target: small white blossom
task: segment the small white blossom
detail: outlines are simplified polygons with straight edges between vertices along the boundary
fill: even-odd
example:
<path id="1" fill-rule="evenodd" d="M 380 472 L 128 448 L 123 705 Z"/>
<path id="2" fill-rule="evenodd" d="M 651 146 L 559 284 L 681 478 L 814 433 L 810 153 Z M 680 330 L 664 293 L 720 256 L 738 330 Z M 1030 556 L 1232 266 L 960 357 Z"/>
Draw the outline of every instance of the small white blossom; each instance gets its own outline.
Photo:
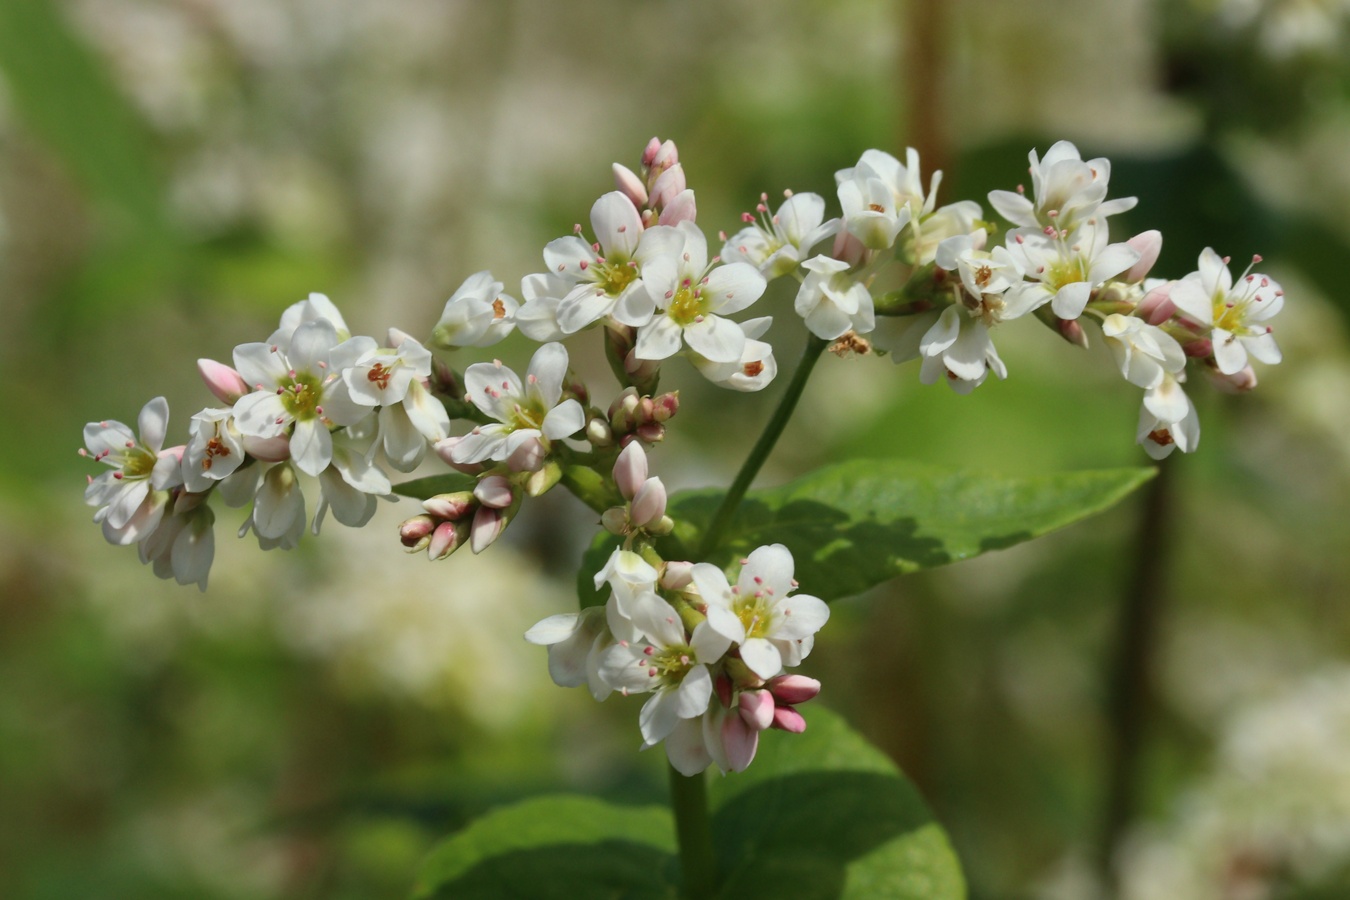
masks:
<path id="1" fill-rule="evenodd" d="M 808 272 L 796 296 L 794 309 L 804 320 L 809 331 L 823 340 L 834 340 L 850 330 L 860 334 L 871 332 L 875 326 L 873 299 L 866 286 L 854 279 L 848 271 L 849 265 L 845 262 L 825 256 L 816 256 L 801 265 Z"/>
<path id="2" fill-rule="evenodd" d="M 182 483 L 180 457 L 172 452 L 162 452 L 169 414 L 168 405 L 162 396 L 145 403 L 138 417 L 139 438 L 123 423 L 112 420 L 87 423 L 84 429 L 85 449 L 81 453 L 114 469 L 89 480 L 84 502 L 98 508 L 93 519 L 102 525 L 105 537 L 110 543 L 126 545 L 140 541 L 153 532 L 162 519 L 168 498 L 167 489 Z"/>
<path id="3" fill-rule="evenodd" d="M 1283 304 L 1283 292 L 1278 284 L 1267 277 L 1256 273 L 1244 273 L 1235 287 L 1225 259 L 1208 247 L 1200 254 L 1198 271 L 1189 274 L 1172 287 L 1169 298 L 1179 311 L 1202 326 L 1213 329 L 1210 335 L 1215 363 L 1223 375 L 1237 374 L 1246 366 L 1249 356 L 1267 364 L 1278 364 L 1283 357 L 1266 322 L 1279 312 Z"/>
<path id="4" fill-rule="evenodd" d="M 988 196 L 991 205 L 1006 219 L 1016 225 L 1037 230 L 1049 226 L 1062 231 L 1070 231 L 1094 217 L 1104 221 L 1106 217 L 1129 210 L 1137 204 L 1137 198 L 1131 197 L 1106 201 L 1110 171 L 1109 159 L 1101 158 L 1083 161 L 1075 145 L 1066 140 L 1053 145 L 1042 160 L 1034 148 L 1029 155 L 1034 202 L 1021 192 L 993 191 Z"/>
<path id="5" fill-rule="evenodd" d="M 933 174 L 928 192 L 924 192 L 920 174 L 918 152 L 908 147 L 906 164 L 902 164 L 891 154 L 873 148 L 864 152 L 856 166 L 835 172 L 845 229 L 869 249 L 876 250 L 891 248 L 900 232 L 908 223 L 934 211 L 937 188 L 941 180 L 941 172 Z"/>
<path id="6" fill-rule="evenodd" d="M 1140 252 L 1126 243 L 1109 243 L 1109 233 L 1105 223 L 1091 220 L 1072 232 L 1052 229 L 1053 235 L 1038 231 L 1018 229 L 1008 234 L 1007 245 L 1033 283 L 1024 289 L 1051 300 L 1053 312 L 1059 319 L 1076 319 L 1081 315 L 1096 287 L 1131 268 L 1140 258 Z M 1033 302 L 1038 306 L 1043 302 L 1038 296 Z"/>
<path id="7" fill-rule="evenodd" d="M 450 422 L 444 406 L 432 396 L 424 385 L 431 372 L 432 355 L 412 337 L 403 336 L 396 349 L 347 342 L 352 359 L 340 358 L 336 350 L 332 364 L 341 370 L 353 402 L 363 406 L 378 406 L 380 441 L 390 464 L 400 471 L 412 471 L 421 461 L 429 444 L 448 437 Z"/>
<path id="8" fill-rule="evenodd" d="M 725 388 L 741 392 L 755 392 L 767 387 L 777 375 L 777 368 L 772 346 L 758 339 L 768 328 L 772 321 L 771 317 L 762 317 L 739 323 L 746 338 L 740 361 L 721 363 L 711 361 L 690 350 L 689 356 L 696 369 L 711 382 Z"/>
<path id="9" fill-rule="evenodd" d="M 519 305 L 514 298 L 502 292 L 503 283 L 493 279 L 491 272 L 485 270 L 469 276 L 446 302 L 440 318 L 433 330 L 433 343 L 442 348 L 469 347 L 486 347 L 496 344 L 508 336 L 515 324 L 514 317 Z"/>
<path id="10" fill-rule="evenodd" d="M 235 425 L 232 409 L 208 409 L 193 415 L 190 427 L 191 436 L 184 452 L 182 464 L 183 483 L 189 492 L 209 491 L 216 483 L 232 474 L 244 461 L 245 453 L 242 436 Z"/>
<path id="11" fill-rule="evenodd" d="M 743 262 L 755 266 L 767 280 L 790 274 L 815 245 L 834 235 L 840 226 L 840 220 L 824 221 L 825 201 L 820 195 L 812 193 L 795 193 L 790 195 L 770 216 L 765 195 L 758 207 L 761 217 L 758 221 L 749 213 L 743 214 L 748 226 L 726 240 L 720 255 L 726 262 Z"/>
<path id="12" fill-rule="evenodd" d="M 1153 459 L 1161 459 L 1169 455 L 1175 446 L 1183 452 L 1193 452 L 1198 446 L 1200 431 L 1198 416 L 1193 404 L 1176 379 L 1167 374 L 1158 385 L 1147 392 L 1142 405 L 1137 433 L 1137 441 Z"/>
<path id="13" fill-rule="evenodd" d="M 1102 323 L 1102 331 L 1126 380 L 1148 391 L 1160 385 L 1167 374 L 1177 375 L 1185 368 L 1185 354 L 1179 343 L 1159 327 L 1151 325 L 1136 317 L 1112 314 Z"/>

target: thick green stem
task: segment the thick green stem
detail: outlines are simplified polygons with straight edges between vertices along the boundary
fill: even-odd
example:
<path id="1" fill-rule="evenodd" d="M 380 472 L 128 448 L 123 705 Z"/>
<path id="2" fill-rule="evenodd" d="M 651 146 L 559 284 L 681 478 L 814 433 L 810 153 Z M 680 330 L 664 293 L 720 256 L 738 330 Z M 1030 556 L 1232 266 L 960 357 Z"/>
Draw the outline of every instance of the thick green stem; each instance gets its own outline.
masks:
<path id="1" fill-rule="evenodd" d="M 704 560 L 718 547 L 745 494 L 778 440 L 792 415 L 816 363 L 829 342 L 811 335 L 798 366 L 772 417 L 746 459 L 704 534 L 696 556 L 696 560 Z"/>
<path id="2" fill-rule="evenodd" d="M 682 875 L 682 895 L 689 900 L 702 900 L 714 895 L 718 879 L 711 835 L 705 774 L 701 773 L 691 777 L 683 775 L 671 766 L 669 770 L 672 803 L 675 819 Z"/>

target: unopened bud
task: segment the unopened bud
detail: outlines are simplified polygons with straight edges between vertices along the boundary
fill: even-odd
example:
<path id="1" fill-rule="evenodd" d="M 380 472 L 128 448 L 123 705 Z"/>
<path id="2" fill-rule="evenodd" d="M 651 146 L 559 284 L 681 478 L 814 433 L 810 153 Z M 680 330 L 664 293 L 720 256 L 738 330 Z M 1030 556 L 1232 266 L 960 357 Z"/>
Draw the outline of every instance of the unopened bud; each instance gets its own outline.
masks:
<path id="1" fill-rule="evenodd" d="M 682 591 L 692 583 L 692 573 L 693 563 L 686 561 L 669 561 L 665 565 L 660 578 L 661 587 L 667 590 L 676 591 Z"/>
<path id="2" fill-rule="evenodd" d="M 623 507 L 612 507 L 604 511 L 601 516 L 601 524 L 610 533 L 619 536 L 625 536 L 629 530 L 628 515 Z"/>
<path id="3" fill-rule="evenodd" d="M 670 516 L 666 515 L 661 517 L 657 522 L 645 524 L 644 528 L 650 535 L 657 536 L 662 536 L 670 534 L 674 529 L 674 521 Z"/>
<path id="4" fill-rule="evenodd" d="M 401 542 L 408 552 L 416 552 L 426 547 L 430 542 L 432 533 L 437 525 L 436 521 L 431 515 L 421 514 L 408 519 L 400 525 L 399 533 Z"/>
<path id="5" fill-rule="evenodd" d="M 658 522 L 665 516 L 667 493 L 660 478 L 654 477 L 646 480 L 632 499 L 630 517 L 634 526 L 644 528 L 650 524 Z M 632 446 L 639 446 L 636 441 Z"/>
<path id="6" fill-rule="evenodd" d="M 609 421 L 614 435 L 625 435 L 631 433 L 636 426 L 636 413 L 640 400 L 636 388 L 628 387 L 611 404 L 609 408 Z"/>
<path id="7" fill-rule="evenodd" d="M 636 437 L 645 443 L 651 444 L 660 442 L 664 439 L 665 433 L 665 427 L 658 423 L 650 423 L 639 426 L 635 431 Z"/>
<path id="8" fill-rule="evenodd" d="M 664 423 L 676 414 L 679 408 L 679 391 L 673 391 L 655 397 L 653 401 L 654 407 L 652 414 L 652 420 L 658 423 Z"/>
<path id="9" fill-rule="evenodd" d="M 1160 326 L 1175 316 L 1177 312 L 1176 308 L 1170 299 L 1170 292 L 1177 282 L 1169 281 L 1145 294 L 1137 308 L 1137 314 L 1151 325 Z"/>
<path id="10" fill-rule="evenodd" d="M 1139 260 L 1120 277 L 1126 282 L 1135 283 L 1142 282 L 1158 259 L 1162 244 L 1162 234 L 1156 230 L 1149 230 L 1136 235 L 1126 241 L 1127 245 L 1139 252 Z"/>
<path id="11" fill-rule="evenodd" d="M 721 725 L 721 740 L 728 769 L 735 772 L 744 771 L 752 762 L 757 750 L 759 732 L 745 723 L 741 717 L 734 715 L 727 715 Z"/>
<path id="12" fill-rule="evenodd" d="M 427 548 L 429 559 L 438 560 L 446 558 L 462 545 L 468 527 L 466 521 L 452 522 L 447 521 L 439 524 L 433 533 Z"/>
<path id="13" fill-rule="evenodd" d="M 474 492 L 468 491 L 455 492 L 437 495 L 424 500 L 422 505 L 427 512 L 439 519 L 454 521 L 463 518 L 472 512 L 479 504 Z"/>
<path id="14" fill-rule="evenodd" d="M 622 193 L 633 203 L 634 207 L 640 210 L 647 206 L 648 198 L 648 192 L 642 180 L 628 168 L 618 163 L 614 163 L 612 169 L 617 189 Z"/>
<path id="15" fill-rule="evenodd" d="M 729 708 L 733 698 L 734 686 L 730 678 L 725 675 L 719 675 L 714 682 L 714 688 L 717 696 L 721 704 L 724 708 Z"/>
<path id="16" fill-rule="evenodd" d="M 264 462 L 280 462 L 290 459 L 289 438 L 283 435 L 271 438 L 259 438 L 245 435 L 242 439 L 241 444 L 246 454 Z"/>
<path id="17" fill-rule="evenodd" d="M 658 154 L 662 148 L 662 143 L 658 137 L 652 137 L 644 149 L 641 159 L 641 163 L 643 167 L 650 167 L 654 162 Z"/>
<path id="18" fill-rule="evenodd" d="M 416 341 L 410 334 L 396 327 L 389 327 L 387 334 L 387 346 L 391 348 L 397 348 L 405 341 L 410 339 Z"/>
<path id="19" fill-rule="evenodd" d="M 653 182 L 650 194 L 651 198 L 650 206 L 658 210 L 662 210 L 671 204 L 679 194 L 688 189 L 682 166 L 675 164 L 663 171 Z"/>
<path id="20" fill-rule="evenodd" d="M 593 417 L 587 423 L 585 431 L 585 438 L 594 448 L 604 448 L 612 445 L 614 441 L 612 429 L 606 421 L 598 417 Z"/>
<path id="21" fill-rule="evenodd" d="M 497 509 L 501 509 L 509 506 L 515 501 L 515 492 L 509 480 L 497 474 L 480 478 L 471 495 L 485 506 Z"/>
<path id="22" fill-rule="evenodd" d="M 657 224 L 671 226 L 675 226 L 684 221 L 696 221 L 697 211 L 695 195 L 692 190 L 686 189 L 678 194 L 668 203 L 663 207 L 657 220 Z"/>
<path id="23" fill-rule="evenodd" d="M 440 359 L 434 359 L 433 362 L 430 383 L 430 389 L 435 393 L 448 397 L 461 398 L 464 393 L 462 383 L 454 371 L 447 363 Z"/>
<path id="24" fill-rule="evenodd" d="M 772 728 L 793 733 L 803 733 L 806 728 L 806 723 L 803 717 L 793 708 L 786 706 L 780 706 L 775 708 L 773 717 Z"/>
<path id="25" fill-rule="evenodd" d="M 251 388 L 234 368 L 214 360 L 202 358 L 197 361 L 198 371 L 210 392 L 224 403 L 231 406 L 244 395 L 251 392 Z"/>
<path id="26" fill-rule="evenodd" d="M 473 520 L 470 538 L 470 547 L 474 554 L 480 553 L 498 539 L 509 522 L 509 518 L 505 511 L 482 506 L 476 512 Z"/>
<path id="27" fill-rule="evenodd" d="M 1089 341 L 1086 333 L 1077 319 L 1059 319 L 1057 323 L 1057 329 L 1059 333 L 1066 341 L 1083 349 L 1088 349 Z"/>
<path id="28" fill-rule="evenodd" d="M 1211 340 L 1207 339 L 1200 339 L 1183 343 L 1183 349 L 1186 355 L 1193 358 L 1205 358 L 1212 355 L 1213 349 Z"/>
<path id="29" fill-rule="evenodd" d="M 821 687 L 820 682 L 813 678 L 795 674 L 785 674 L 769 679 L 767 686 L 770 692 L 780 701 L 787 704 L 796 704 L 808 701 L 817 696 Z"/>
<path id="30" fill-rule="evenodd" d="M 747 725 L 758 731 L 766 730 L 772 725 L 776 708 L 774 697 L 766 690 L 742 691 L 738 697 L 738 707 L 740 716 Z"/>
<path id="31" fill-rule="evenodd" d="M 647 424 L 654 421 L 655 404 L 650 396 L 644 396 L 640 398 L 638 407 L 635 416 L 636 420 L 639 425 Z"/>
<path id="32" fill-rule="evenodd" d="M 1253 367 L 1249 364 L 1234 374 L 1225 375 L 1215 370 L 1210 371 L 1211 378 L 1216 388 L 1223 392 L 1233 394 L 1243 393 L 1254 389 L 1257 385 L 1257 377 Z"/>
<path id="33" fill-rule="evenodd" d="M 536 437 L 530 437 L 519 444 L 507 457 L 505 461 L 509 469 L 514 472 L 531 472 L 536 471 L 542 466 L 547 454 L 542 441 Z"/>
<path id="34" fill-rule="evenodd" d="M 531 497 L 538 497 L 550 490 L 562 479 L 562 467 L 558 460 L 546 460 L 543 465 L 531 473 L 526 477 L 522 486 L 526 494 Z"/>
<path id="35" fill-rule="evenodd" d="M 622 496 L 628 500 L 632 500 L 647 480 L 648 466 L 645 451 L 639 443 L 633 442 L 623 449 L 616 460 L 612 471 L 615 482 Z"/>
<path id="36" fill-rule="evenodd" d="M 673 140 L 665 140 L 659 147 L 649 166 L 656 171 L 662 171 L 678 163 L 678 150 Z"/>

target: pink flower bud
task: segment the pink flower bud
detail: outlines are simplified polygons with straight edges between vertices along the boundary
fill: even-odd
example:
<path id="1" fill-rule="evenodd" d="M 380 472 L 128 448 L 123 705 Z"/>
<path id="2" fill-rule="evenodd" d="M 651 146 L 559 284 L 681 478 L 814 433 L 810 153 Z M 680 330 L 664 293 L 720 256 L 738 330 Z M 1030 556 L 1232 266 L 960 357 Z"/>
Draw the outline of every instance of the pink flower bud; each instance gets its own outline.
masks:
<path id="1" fill-rule="evenodd" d="M 806 723 L 803 717 L 790 706 L 779 706 L 774 710 L 773 722 L 771 727 L 792 733 L 802 733 L 806 728 Z"/>
<path id="2" fill-rule="evenodd" d="M 647 479 L 648 467 L 645 451 L 639 443 L 633 442 L 624 448 L 617 458 L 613 468 L 613 477 L 622 497 L 632 501 Z"/>
<path id="3" fill-rule="evenodd" d="M 612 169 L 617 189 L 627 197 L 637 209 L 641 210 L 648 204 L 648 193 L 646 187 L 638 176 L 626 167 L 618 163 L 614 163 Z"/>
<path id="4" fill-rule="evenodd" d="M 679 408 L 679 391 L 674 391 L 666 393 L 654 398 L 654 406 L 652 418 L 655 422 L 664 423 L 676 414 Z"/>
<path id="5" fill-rule="evenodd" d="M 527 439 L 517 446 L 515 450 L 510 453 L 506 460 L 507 467 L 514 472 L 531 472 L 536 471 L 542 466 L 547 454 L 542 442 L 537 438 L 532 437 Z"/>
<path id="6" fill-rule="evenodd" d="M 429 513 L 439 519 L 455 521 L 465 517 L 473 511 L 479 504 L 473 492 L 462 491 L 458 492 L 436 495 L 423 501 L 423 507 Z"/>
<path id="7" fill-rule="evenodd" d="M 1137 311 L 1150 325 L 1159 326 L 1171 319 L 1177 313 L 1176 308 L 1170 299 L 1170 291 L 1177 282 L 1169 281 L 1145 294 L 1137 307 Z"/>
<path id="8" fill-rule="evenodd" d="M 855 236 L 845 229 L 841 229 L 837 235 L 831 253 L 831 257 L 845 262 L 854 267 L 860 266 L 868 255 L 865 245 Z"/>
<path id="9" fill-rule="evenodd" d="M 673 140 L 667 140 L 659 146 L 650 164 L 653 169 L 662 171 L 678 163 L 678 150 Z"/>
<path id="10" fill-rule="evenodd" d="M 676 197 L 688 188 L 682 166 L 676 164 L 662 172 L 652 184 L 650 205 L 654 209 L 661 210 L 673 203 Z"/>
<path id="11" fill-rule="evenodd" d="M 685 561 L 667 561 L 660 579 L 661 587 L 667 590 L 682 591 L 692 583 L 692 573 L 693 563 Z M 729 705 L 729 695 L 724 705 Z"/>
<path id="12" fill-rule="evenodd" d="M 1216 388 L 1225 393 L 1234 394 L 1243 393 L 1254 389 L 1257 385 L 1257 377 L 1252 367 L 1249 363 L 1242 369 L 1230 375 L 1225 375 L 1215 370 L 1210 370 L 1210 376 Z"/>
<path id="13" fill-rule="evenodd" d="M 410 518 L 401 524 L 399 531 L 401 542 L 409 552 L 415 552 L 424 548 L 430 543 L 432 534 L 437 525 L 436 520 L 430 515 L 422 514 Z"/>
<path id="14" fill-rule="evenodd" d="M 1155 229 L 1139 233 L 1125 242 L 1140 254 L 1140 259 L 1121 276 L 1122 280 L 1131 283 L 1137 283 L 1143 281 L 1156 262 L 1162 246 L 1162 234 Z"/>
<path id="15" fill-rule="evenodd" d="M 243 436 L 241 443 L 246 454 L 264 462 L 281 462 L 290 458 L 289 439 L 284 435 L 271 438 L 258 438 L 250 436 Z"/>
<path id="16" fill-rule="evenodd" d="M 647 167 L 651 166 L 662 148 L 662 143 L 658 137 L 652 137 L 644 149 L 641 159 L 641 163 L 643 167 Z"/>
<path id="17" fill-rule="evenodd" d="M 1200 339 L 1183 344 L 1183 349 L 1186 355 L 1193 358 L 1204 358 L 1212 355 L 1212 342 L 1208 339 Z"/>
<path id="18" fill-rule="evenodd" d="M 660 442 L 664 439 L 665 430 L 664 426 L 658 423 L 650 423 L 639 426 L 635 432 L 638 439 L 648 444 Z"/>
<path id="19" fill-rule="evenodd" d="M 1088 349 L 1089 345 L 1088 338 L 1080 323 L 1076 320 L 1058 319 L 1057 324 L 1057 329 L 1060 335 L 1067 341 L 1083 349 Z"/>
<path id="20" fill-rule="evenodd" d="M 438 560 L 446 558 L 462 545 L 465 529 L 463 522 L 447 522 L 440 523 L 435 529 L 427 546 L 429 559 Z"/>
<path id="21" fill-rule="evenodd" d="M 396 327 L 389 327 L 387 334 L 387 346 L 391 348 L 397 348 L 406 340 L 412 340 L 417 341 L 410 334 Z"/>
<path id="22" fill-rule="evenodd" d="M 625 435 L 631 433 L 636 426 L 636 413 L 640 400 L 639 396 L 635 388 L 629 387 L 624 390 L 611 404 L 609 408 L 609 421 L 614 435 Z"/>
<path id="23" fill-rule="evenodd" d="M 494 475 L 481 478 L 473 491 L 473 496 L 477 498 L 484 506 L 496 509 L 502 509 L 510 506 L 515 501 L 515 492 L 509 480 L 499 475 Z"/>
<path id="24" fill-rule="evenodd" d="M 769 690 L 777 700 L 790 705 L 809 701 L 818 695 L 821 687 L 819 680 L 805 676 L 793 674 L 783 674 L 770 679 L 767 684 Z"/>
<path id="25" fill-rule="evenodd" d="M 696 221 L 697 209 L 694 191 L 686 189 L 678 194 L 662 208 L 657 223 L 661 225 L 675 226 L 684 221 Z"/>
<path id="26" fill-rule="evenodd" d="M 509 521 L 502 511 L 481 505 L 476 512 L 473 519 L 470 540 L 471 551 L 475 554 L 480 553 L 499 538 Z"/>
<path id="27" fill-rule="evenodd" d="M 198 371 L 210 392 L 224 403 L 231 406 L 243 396 L 252 390 L 234 368 L 214 360 L 202 358 L 197 361 Z"/>
<path id="28" fill-rule="evenodd" d="M 659 522 L 665 515 L 667 500 L 667 493 L 660 478 L 654 477 L 646 480 L 632 500 L 630 518 L 633 524 L 640 528 Z M 639 446 L 638 442 L 634 442 L 631 446 Z"/>
<path id="29" fill-rule="evenodd" d="M 751 727 L 738 715 L 726 715 L 720 731 L 728 769 L 737 772 L 744 771 L 752 762 L 757 750 L 759 735 L 758 731 Z"/>
<path id="30" fill-rule="evenodd" d="M 738 706 L 740 715 L 746 724 L 758 731 L 767 729 L 772 725 L 774 717 L 775 707 L 774 697 L 766 690 L 742 691 L 738 697 Z"/>

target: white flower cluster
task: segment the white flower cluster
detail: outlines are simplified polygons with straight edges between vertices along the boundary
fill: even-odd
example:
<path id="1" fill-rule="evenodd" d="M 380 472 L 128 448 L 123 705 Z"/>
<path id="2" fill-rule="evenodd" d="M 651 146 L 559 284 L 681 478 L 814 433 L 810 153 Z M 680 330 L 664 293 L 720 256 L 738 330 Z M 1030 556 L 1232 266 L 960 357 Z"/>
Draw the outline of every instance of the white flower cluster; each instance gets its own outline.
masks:
<path id="1" fill-rule="evenodd" d="M 613 693 L 651 693 L 638 718 L 644 750 L 664 741 L 670 763 L 685 776 L 699 773 L 715 762 L 723 772 L 744 770 L 753 760 L 761 731 L 772 727 L 800 734 L 807 724 L 794 707 L 819 693 L 819 681 L 783 671 L 798 664 L 811 652 L 815 634 L 829 618 L 828 605 L 814 596 L 796 593 L 793 555 L 781 544 L 762 546 L 742 560 L 735 585 L 713 564 L 662 560 L 653 553 L 629 550 L 633 533 L 662 522 L 665 496 L 658 479 L 646 477 L 645 455 L 635 442 L 616 465 L 615 477 L 629 484 L 627 507 L 606 520 L 610 530 L 630 538 L 595 576 L 596 588 L 608 584 L 610 593 L 606 604 L 543 619 L 525 634 L 528 641 L 549 647 L 549 674 L 560 687 L 587 686 L 598 701 Z"/>
<path id="2" fill-rule="evenodd" d="M 1282 306 L 1282 290 L 1269 277 L 1246 270 L 1235 283 L 1223 260 L 1206 248 L 1195 272 L 1175 282 L 1146 278 L 1161 249 L 1161 234 L 1150 230 L 1123 242 L 1110 242 L 1108 217 L 1134 208 L 1135 198 L 1107 199 L 1111 163 L 1103 158 L 1083 160 L 1074 144 L 1059 141 L 1042 157 L 1030 152 L 1031 197 L 1024 190 L 990 192 L 989 202 L 1012 226 L 999 246 L 990 243 L 994 228 L 977 202 L 962 201 L 938 207 L 935 200 L 942 173 L 934 174 L 925 192 L 916 151 L 909 150 L 905 164 L 879 149 L 864 152 L 856 166 L 835 173 L 842 218 L 824 222 L 825 202 L 815 194 L 792 194 L 771 214 L 762 196 L 758 218 L 745 213 L 747 227 L 727 240 L 721 256 L 754 264 L 768 279 L 791 274 L 801 282 L 794 305 L 812 334 L 851 350 L 870 347 L 860 336 L 898 363 L 919 358 L 922 383 L 944 381 L 959 393 L 969 393 L 990 375 L 1006 378 L 1006 368 L 991 338 L 996 326 L 1033 313 L 1069 341 L 1086 347 L 1081 318 L 1096 318 L 1125 378 L 1145 391 L 1137 439 L 1153 458 L 1196 448 L 1200 430 L 1193 406 L 1182 388 L 1188 359 L 1207 369 L 1225 390 L 1248 390 L 1257 383 L 1247 357 L 1271 364 L 1281 360 L 1267 322 Z M 905 279 L 903 287 L 874 299 L 873 285 L 889 265 L 896 265 Z M 833 235 L 829 253 L 811 256 L 811 247 Z"/>

